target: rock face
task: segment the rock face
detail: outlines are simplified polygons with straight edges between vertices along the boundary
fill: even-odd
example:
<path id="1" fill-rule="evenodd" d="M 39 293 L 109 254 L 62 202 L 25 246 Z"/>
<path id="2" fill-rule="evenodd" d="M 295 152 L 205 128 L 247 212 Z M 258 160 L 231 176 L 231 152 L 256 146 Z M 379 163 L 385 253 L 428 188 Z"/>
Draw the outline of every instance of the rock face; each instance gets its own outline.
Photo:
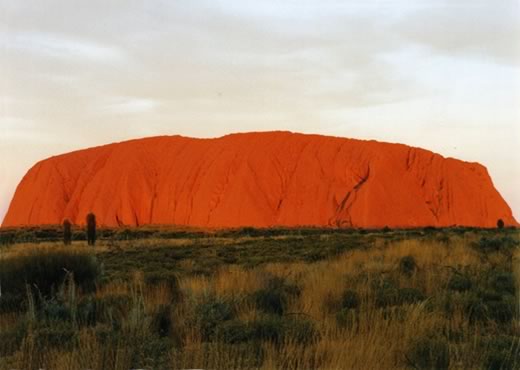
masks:
<path id="1" fill-rule="evenodd" d="M 283 132 L 260 133 L 234 134 L 215 139 L 198 139 L 175 136 L 149 138 L 107 145 L 53 157 L 37 163 L 26 175 L 18 187 L 2 226 L 58 224 L 67 218 L 76 224 L 84 224 L 86 213 L 95 212 L 99 224 L 106 226 L 169 224 L 205 227 L 282 226 L 404 227 L 465 225 L 494 228 L 499 217 L 508 225 L 518 225 L 509 207 L 494 187 L 486 169 L 480 164 L 463 162 L 424 150 L 403 145 Z"/>

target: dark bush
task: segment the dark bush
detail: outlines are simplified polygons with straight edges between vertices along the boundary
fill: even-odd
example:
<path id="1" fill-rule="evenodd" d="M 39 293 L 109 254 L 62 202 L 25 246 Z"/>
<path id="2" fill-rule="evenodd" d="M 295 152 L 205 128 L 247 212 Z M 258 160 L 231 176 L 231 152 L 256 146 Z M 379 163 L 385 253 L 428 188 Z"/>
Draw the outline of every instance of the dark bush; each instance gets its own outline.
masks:
<path id="1" fill-rule="evenodd" d="M 426 299 L 425 295 L 419 290 L 414 288 L 402 288 L 398 290 L 398 295 L 399 303 L 404 304 L 412 304 L 417 303 Z"/>
<path id="2" fill-rule="evenodd" d="M 74 344 L 74 340 L 77 336 L 78 333 L 75 329 L 70 323 L 62 322 L 54 322 L 52 325 L 39 327 L 36 329 L 34 334 L 36 342 L 40 348 L 57 347 L 55 348 L 66 349 L 71 348 Z"/>
<path id="3" fill-rule="evenodd" d="M 172 329 L 171 310 L 170 306 L 162 305 L 156 308 L 151 321 L 151 328 L 152 332 L 157 334 L 160 337 L 165 337 L 170 335 Z"/>
<path id="4" fill-rule="evenodd" d="M 504 324 L 509 323 L 513 320 L 515 312 L 516 307 L 515 300 L 513 296 L 504 297 L 499 301 L 490 301 L 486 303 L 487 309 L 488 317 L 498 323 Z"/>
<path id="5" fill-rule="evenodd" d="M 171 365 L 169 357 L 169 352 L 172 347 L 172 343 L 169 338 L 151 335 L 147 335 L 143 338 L 139 336 L 128 338 L 124 346 L 128 349 L 131 356 L 129 366 L 130 369 L 165 369 L 170 368 Z"/>
<path id="6" fill-rule="evenodd" d="M 373 287 L 375 296 L 375 303 L 376 307 L 383 308 L 396 305 L 417 303 L 426 299 L 425 295 L 420 290 L 413 288 L 398 288 L 392 280 L 386 279 L 376 283 Z"/>
<path id="7" fill-rule="evenodd" d="M 255 302 L 258 308 L 266 312 L 278 314 L 283 314 L 286 308 L 287 304 L 287 297 L 281 292 L 276 290 L 272 291 L 266 289 L 257 291 L 254 295 Z"/>
<path id="8" fill-rule="evenodd" d="M 315 327 L 314 323 L 308 319 L 297 319 L 294 318 L 290 319 L 285 319 L 284 324 L 284 337 L 298 343 L 305 344 L 311 343 L 313 341 L 317 338 L 319 334 Z"/>
<path id="9" fill-rule="evenodd" d="M 2 283 L 2 293 L 6 294 L 26 296 L 26 284 L 34 289 L 37 296 L 42 295 L 49 298 L 58 288 L 62 283 L 68 272 L 72 273 L 76 284 L 84 291 L 93 291 L 97 281 L 101 274 L 101 269 L 95 256 L 91 254 L 82 252 L 65 250 L 48 250 L 46 251 L 35 251 L 6 259 L 0 260 L 0 280 Z"/>
<path id="10" fill-rule="evenodd" d="M 465 304 L 465 310 L 469 318 L 470 323 L 474 323 L 488 320 L 488 311 L 487 307 L 484 303 L 481 298 L 473 294 L 472 294 L 467 297 Z"/>
<path id="11" fill-rule="evenodd" d="M 444 369 L 448 369 L 450 364 L 449 351 L 449 343 L 444 337 L 424 337 L 418 339 L 413 343 L 406 356 L 406 361 L 413 367 L 417 369 L 434 369 L 439 370 Z"/>
<path id="12" fill-rule="evenodd" d="M 347 290 L 342 294 L 341 301 L 341 307 L 344 309 L 355 309 L 359 308 L 360 304 L 360 300 L 359 295 L 356 291 L 351 290 Z"/>
<path id="13" fill-rule="evenodd" d="M 67 307 L 67 305 L 63 302 L 55 297 L 41 302 L 41 309 L 40 313 L 41 315 L 41 319 L 48 321 L 68 321 L 72 319 L 72 312 L 71 307 Z"/>
<path id="14" fill-rule="evenodd" d="M 298 286 L 286 282 L 285 278 L 275 277 L 268 280 L 265 288 L 254 293 L 254 300 L 258 308 L 269 313 L 273 313 L 281 315 L 285 312 L 289 298 L 297 296 L 300 294 L 300 290 Z"/>
<path id="15" fill-rule="evenodd" d="M 160 284 L 166 285 L 171 295 L 173 300 L 178 300 L 182 297 L 182 293 L 180 288 L 179 281 L 177 274 L 173 272 L 154 272 L 150 273 L 145 273 L 145 284 L 152 286 L 162 285 Z"/>
<path id="16" fill-rule="evenodd" d="M 502 294 L 509 294 L 514 295 L 516 291 L 516 287 L 515 278 L 511 271 L 498 271 L 491 274 L 489 279 L 490 285 L 497 293 Z"/>
<path id="17" fill-rule="evenodd" d="M 486 352 L 484 364 L 485 364 L 485 369 L 492 370 L 509 370 L 518 369 L 520 365 L 520 338 L 511 336 L 502 335 L 494 337 L 486 338 L 482 340 L 482 350 Z"/>
<path id="18" fill-rule="evenodd" d="M 498 251 L 501 249 L 502 245 L 502 241 L 498 238 L 494 238 L 490 239 L 486 237 L 484 237 L 480 239 L 480 240 L 476 245 L 480 251 L 485 252 L 489 252 Z"/>
<path id="19" fill-rule="evenodd" d="M 253 326 L 249 324 L 244 323 L 238 320 L 230 320 L 232 321 L 227 321 L 221 324 L 218 329 L 218 338 L 224 342 L 232 344 L 246 342 L 250 341 L 255 339 L 255 334 Z"/>
<path id="20" fill-rule="evenodd" d="M 24 303 L 25 305 L 25 298 L 22 294 L 2 293 L 0 300 L 0 313 L 12 312 L 25 310 Z"/>
<path id="21" fill-rule="evenodd" d="M 415 272 L 417 268 L 417 264 L 415 258 L 412 256 L 408 255 L 401 258 L 399 264 L 399 268 L 400 272 L 408 276 L 410 276 Z"/>
<path id="22" fill-rule="evenodd" d="M 56 228 L 48 227 L 43 227 L 34 230 L 34 237 L 39 241 L 48 241 L 57 240 L 60 236 L 60 230 Z"/>
<path id="23" fill-rule="evenodd" d="M 349 329 L 353 329 L 356 323 L 357 317 L 356 311 L 351 309 L 346 308 L 336 313 L 336 320 L 339 327 Z"/>
<path id="24" fill-rule="evenodd" d="M 251 323 L 252 327 L 252 332 L 255 339 L 272 341 L 275 342 L 280 342 L 283 338 L 284 334 L 283 319 L 279 317 L 273 316 L 266 316 L 255 321 Z"/>
<path id="25" fill-rule="evenodd" d="M 312 250 L 307 253 L 306 254 L 304 258 L 306 262 L 316 262 L 324 259 L 327 258 L 328 254 L 326 250 L 322 249 L 314 249 L 316 250 Z"/>
<path id="26" fill-rule="evenodd" d="M 77 312 L 76 314 L 77 320 L 80 326 L 95 326 L 97 323 L 97 318 L 98 316 L 96 310 L 96 303 L 97 299 L 91 295 L 79 300 L 77 307 Z"/>
<path id="27" fill-rule="evenodd" d="M 459 274 L 454 274 L 450 279 L 448 282 L 448 289 L 451 290 L 461 292 L 467 291 L 471 289 L 472 287 L 472 283 L 469 277 L 465 275 Z"/>
<path id="28" fill-rule="evenodd" d="M 90 296 L 84 298 L 78 302 L 77 314 L 78 320 L 81 325 L 85 325 L 94 326 L 101 323 L 108 325 L 111 329 L 118 330 L 122 327 L 122 322 L 130 308 L 131 304 L 131 299 L 129 295 L 117 294 L 115 295 L 107 295 L 100 297 Z"/>
<path id="29" fill-rule="evenodd" d="M 492 320 L 500 324 L 504 324 L 509 323 L 513 320 L 516 308 L 516 305 L 514 296 L 508 294 L 502 295 L 493 291 L 483 291 L 476 294 L 472 294 L 468 296 L 465 307 L 471 323 L 489 321 L 487 320 Z"/>
<path id="30" fill-rule="evenodd" d="M 442 234 L 438 236 L 437 235 L 436 241 L 442 244 L 448 245 L 449 244 L 451 240 L 449 236 L 449 235 Z"/>
<path id="31" fill-rule="evenodd" d="M 87 232 L 87 241 L 89 246 L 94 246 L 96 241 L 96 217 L 93 213 L 89 213 L 86 218 L 87 229 L 86 234 Z"/>
<path id="32" fill-rule="evenodd" d="M 72 240 L 72 236 L 71 225 L 70 221 L 67 219 L 66 218 L 63 222 L 63 239 L 64 245 L 70 245 Z"/>
<path id="33" fill-rule="evenodd" d="M 16 240 L 16 234 L 13 232 L 0 232 L 0 245 L 8 245 L 13 244 Z"/>
<path id="34" fill-rule="evenodd" d="M 476 249 L 483 253 L 496 252 L 500 251 L 501 252 L 505 252 L 509 253 L 511 250 L 519 245 L 519 241 L 509 236 L 504 236 L 502 237 L 498 237 L 492 238 L 484 237 L 479 240 L 475 245 Z"/>
<path id="35" fill-rule="evenodd" d="M 255 237 L 262 236 L 262 231 L 264 230 L 251 227 L 244 227 L 242 228 L 237 230 L 237 234 L 240 236 L 244 236 Z"/>
<path id="36" fill-rule="evenodd" d="M 374 285 L 375 303 L 376 307 L 382 308 L 398 304 L 399 298 L 399 291 L 394 282 L 390 280 L 385 279 L 385 280 L 378 282 Z"/>
<path id="37" fill-rule="evenodd" d="M 9 329 L 0 331 L 0 357 L 4 356 L 8 356 L 19 350 L 22 341 L 26 334 L 26 326 L 24 322 L 20 322 L 15 326 Z"/>
<path id="38" fill-rule="evenodd" d="M 478 293 L 479 298 L 485 303 L 487 303 L 493 301 L 500 301 L 502 298 L 502 294 L 493 290 L 479 290 Z"/>
<path id="39" fill-rule="evenodd" d="M 285 340 L 289 340 L 303 344 L 310 343 L 318 337 L 318 333 L 313 322 L 307 319 L 302 319 L 274 316 L 267 316 L 251 323 L 253 338 L 260 340 L 267 340 L 279 343 Z"/>
<path id="40" fill-rule="evenodd" d="M 497 228 L 499 229 L 503 229 L 504 227 L 504 221 L 502 219 L 498 219 L 497 222 Z"/>
<path id="41" fill-rule="evenodd" d="M 212 340 L 215 336 L 217 331 L 217 327 L 226 321 L 232 320 L 234 318 L 235 314 L 234 310 L 231 304 L 216 297 L 207 297 L 205 301 L 199 304 L 195 308 L 195 315 L 197 323 L 200 327 L 202 338 L 205 340 Z"/>

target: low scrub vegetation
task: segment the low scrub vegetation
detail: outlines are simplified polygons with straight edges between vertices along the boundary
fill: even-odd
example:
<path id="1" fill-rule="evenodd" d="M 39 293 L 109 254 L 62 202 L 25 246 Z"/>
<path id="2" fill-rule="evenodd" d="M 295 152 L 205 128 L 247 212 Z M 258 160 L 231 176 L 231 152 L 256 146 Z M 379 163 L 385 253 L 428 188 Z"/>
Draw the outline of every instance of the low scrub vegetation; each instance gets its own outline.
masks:
<path id="1" fill-rule="evenodd" d="M 108 236 L 102 229 L 95 247 L 88 247 L 73 234 L 71 245 L 63 246 L 59 234 L 57 242 L 23 243 L 19 239 L 0 248 L 0 369 L 23 368 L 73 369 L 188 368 L 230 369 L 234 368 L 407 369 L 520 369 L 519 282 L 520 277 L 518 235 L 515 230 L 431 229 L 421 230 L 337 231 L 314 229 L 245 229 L 211 232 L 169 230 L 118 230 Z"/>

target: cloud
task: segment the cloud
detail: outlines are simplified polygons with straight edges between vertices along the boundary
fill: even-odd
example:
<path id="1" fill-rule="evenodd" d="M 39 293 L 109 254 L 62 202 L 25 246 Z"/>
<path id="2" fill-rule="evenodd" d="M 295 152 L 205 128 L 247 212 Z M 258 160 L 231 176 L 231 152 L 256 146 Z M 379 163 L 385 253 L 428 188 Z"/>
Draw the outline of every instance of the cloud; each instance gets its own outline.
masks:
<path id="1" fill-rule="evenodd" d="M 102 106 L 101 111 L 117 114 L 133 114 L 148 113 L 153 111 L 159 106 L 159 102 L 153 99 L 144 98 L 128 97 L 110 97 L 106 103 Z"/>
<path id="2" fill-rule="evenodd" d="M 502 63 L 520 65 L 520 44 L 518 40 L 520 33 L 520 3 L 516 1 L 505 1 L 473 2 L 454 2 L 450 5 L 421 8 L 409 13 L 396 24 L 395 28 L 403 38 L 403 42 L 413 43 L 428 48 L 431 52 L 460 57 L 467 56 L 496 63 Z"/>
<path id="3" fill-rule="evenodd" d="M 0 121 L 0 134 L 21 146 L 34 142 L 24 155 L 29 163 L 57 151 L 154 134 L 179 134 L 208 137 L 238 131 L 280 129 L 378 138 L 415 144 L 426 126 L 435 132 L 441 123 L 461 127 L 470 122 L 470 131 L 491 125 L 509 127 L 517 124 L 514 99 L 519 96 L 518 41 L 519 31 L 518 6 L 509 1 L 450 0 L 302 1 L 127 0 L 74 2 L 66 0 L 30 1 L 0 0 L 0 92 L 4 121 Z M 37 142 L 36 137 L 51 138 L 68 146 Z M 449 140 L 464 144 L 465 137 L 457 134 Z M 8 176 L 18 176 L 13 161 Z M 497 151 L 513 150 L 509 141 Z M 483 145 L 489 139 L 482 134 Z"/>
<path id="4" fill-rule="evenodd" d="M 65 59 L 75 59 L 84 60 L 87 62 L 111 62 L 123 60 L 123 53 L 116 47 L 104 45 L 98 42 L 49 33 L 43 32 L 27 31 L 25 32 L 10 33 L 2 38 L 2 47 L 7 54 L 16 51 L 33 54 L 33 57 L 39 57 Z"/>

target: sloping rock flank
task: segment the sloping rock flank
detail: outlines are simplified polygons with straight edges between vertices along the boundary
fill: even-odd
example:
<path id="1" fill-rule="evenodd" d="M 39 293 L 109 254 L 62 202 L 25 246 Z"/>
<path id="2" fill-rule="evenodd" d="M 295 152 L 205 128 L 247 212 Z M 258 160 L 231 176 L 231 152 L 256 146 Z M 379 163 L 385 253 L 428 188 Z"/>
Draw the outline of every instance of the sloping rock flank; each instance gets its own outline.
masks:
<path id="1" fill-rule="evenodd" d="M 2 226 L 59 224 L 66 218 L 77 224 L 84 224 L 87 212 L 95 212 L 99 224 L 106 226 L 134 226 L 148 224 L 170 224 L 203 227 L 275 226 L 392 227 L 448 226 L 456 225 L 494 227 L 500 217 L 508 225 L 517 225 L 507 204 L 494 187 L 486 169 L 482 165 L 443 157 L 432 152 L 403 145 L 283 132 L 232 134 L 217 139 L 197 139 L 178 136 L 155 137 L 112 144 L 53 157 L 37 163 L 25 176 L 18 187 Z"/>

